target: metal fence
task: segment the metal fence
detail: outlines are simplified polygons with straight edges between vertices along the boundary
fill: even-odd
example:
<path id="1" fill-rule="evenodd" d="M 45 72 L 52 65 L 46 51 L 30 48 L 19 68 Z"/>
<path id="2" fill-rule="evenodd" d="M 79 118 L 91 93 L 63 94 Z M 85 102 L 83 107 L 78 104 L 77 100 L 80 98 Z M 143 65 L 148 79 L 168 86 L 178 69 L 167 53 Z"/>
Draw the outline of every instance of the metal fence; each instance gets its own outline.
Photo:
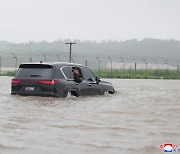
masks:
<path id="1" fill-rule="evenodd" d="M 136 70 L 141 69 L 145 70 L 154 69 L 158 70 L 163 69 L 178 70 L 179 72 L 180 66 L 180 59 L 174 59 L 163 57 L 155 57 L 135 56 L 115 54 L 108 53 L 110 54 L 104 54 L 78 53 L 72 53 L 72 57 L 71 61 L 75 63 L 79 63 L 89 67 L 89 68 L 94 69 L 102 70 L 107 69 L 113 70 L 116 69 L 121 69 L 123 70 L 128 69 L 132 69 Z M 0 54 L 0 74 L 5 71 L 12 70 L 17 70 L 18 67 L 20 63 L 35 62 L 58 62 L 56 61 L 63 62 L 68 62 L 69 60 L 69 54 L 68 52 L 46 51 L 47 52 L 38 51 L 31 53 L 30 51 L 29 53 L 20 51 L 22 52 L 5 52 Z"/>

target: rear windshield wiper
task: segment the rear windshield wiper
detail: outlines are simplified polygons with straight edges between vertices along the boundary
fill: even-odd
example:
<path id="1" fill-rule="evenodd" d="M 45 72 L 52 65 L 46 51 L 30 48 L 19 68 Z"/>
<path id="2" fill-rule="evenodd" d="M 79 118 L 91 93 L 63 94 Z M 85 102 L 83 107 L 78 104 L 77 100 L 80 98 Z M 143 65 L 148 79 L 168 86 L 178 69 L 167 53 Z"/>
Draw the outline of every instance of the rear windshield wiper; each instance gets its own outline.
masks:
<path id="1" fill-rule="evenodd" d="M 32 77 L 43 77 L 40 75 L 29 75 Z"/>

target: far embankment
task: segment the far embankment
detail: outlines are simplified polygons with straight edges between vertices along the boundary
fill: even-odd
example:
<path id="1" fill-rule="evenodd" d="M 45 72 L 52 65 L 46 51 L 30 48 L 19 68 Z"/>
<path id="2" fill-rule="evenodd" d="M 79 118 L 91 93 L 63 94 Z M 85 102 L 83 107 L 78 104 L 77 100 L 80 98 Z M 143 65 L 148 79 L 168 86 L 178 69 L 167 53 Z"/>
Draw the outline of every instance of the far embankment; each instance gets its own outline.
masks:
<path id="1" fill-rule="evenodd" d="M 112 71 L 109 69 L 100 70 L 100 71 L 96 69 L 97 70 L 93 70 L 94 74 L 99 77 L 104 78 L 113 78 L 130 79 L 172 79 L 179 80 L 180 78 L 180 70 L 170 70 L 166 69 L 152 70 L 134 70 L 130 69 L 118 70 L 112 70 Z M 13 76 L 15 75 L 15 71 L 11 70 L 13 69 L 8 69 L 10 70 L 2 71 L 0 74 L 2 76 Z"/>
<path id="2" fill-rule="evenodd" d="M 152 70 L 135 70 L 131 69 L 117 70 L 112 70 L 112 72 L 109 68 L 109 70 L 105 69 L 107 70 L 94 70 L 95 75 L 104 78 L 116 78 L 133 79 L 180 79 L 180 71 L 178 70 L 170 70 L 166 69 Z"/>

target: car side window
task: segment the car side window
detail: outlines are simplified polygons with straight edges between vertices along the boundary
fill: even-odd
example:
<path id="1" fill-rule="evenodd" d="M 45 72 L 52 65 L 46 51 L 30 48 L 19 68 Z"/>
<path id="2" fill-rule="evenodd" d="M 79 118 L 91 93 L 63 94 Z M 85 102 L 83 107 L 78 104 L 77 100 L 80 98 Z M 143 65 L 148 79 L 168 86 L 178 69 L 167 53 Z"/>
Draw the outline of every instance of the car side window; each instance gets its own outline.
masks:
<path id="1" fill-rule="evenodd" d="M 72 71 L 72 67 L 66 66 L 62 68 L 62 70 L 65 75 L 67 79 L 74 79 L 73 72 Z"/>
<path id="2" fill-rule="evenodd" d="M 84 80 L 89 81 L 95 81 L 95 76 L 92 71 L 88 68 L 84 67 L 82 67 L 81 70 L 83 77 Z"/>

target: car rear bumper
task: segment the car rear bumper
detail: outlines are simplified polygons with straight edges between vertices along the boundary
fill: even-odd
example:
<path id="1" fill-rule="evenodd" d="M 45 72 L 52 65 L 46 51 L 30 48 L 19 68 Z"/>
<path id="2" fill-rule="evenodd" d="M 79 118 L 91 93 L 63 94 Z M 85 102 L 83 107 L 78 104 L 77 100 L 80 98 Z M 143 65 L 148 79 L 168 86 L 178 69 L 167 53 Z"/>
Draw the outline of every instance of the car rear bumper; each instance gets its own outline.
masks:
<path id="1" fill-rule="evenodd" d="M 18 95 L 31 96 L 51 96 L 49 92 L 38 93 L 34 93 L 22 92 L 17 92 L 13 91 L 12 90 L 11 95 Z"/>
<path id="2" fill-rule="evenodd" d="M 35 96 L 50 97 L 65 97 L 65 95 L 63 93 L 61 94 L 62 93 L 50 92 L 51 93 L 47 92 L 33 93 L 26 92 L 12 91 L 11 90 L 11 95 L 15 95 L 28 96 Z"/>

